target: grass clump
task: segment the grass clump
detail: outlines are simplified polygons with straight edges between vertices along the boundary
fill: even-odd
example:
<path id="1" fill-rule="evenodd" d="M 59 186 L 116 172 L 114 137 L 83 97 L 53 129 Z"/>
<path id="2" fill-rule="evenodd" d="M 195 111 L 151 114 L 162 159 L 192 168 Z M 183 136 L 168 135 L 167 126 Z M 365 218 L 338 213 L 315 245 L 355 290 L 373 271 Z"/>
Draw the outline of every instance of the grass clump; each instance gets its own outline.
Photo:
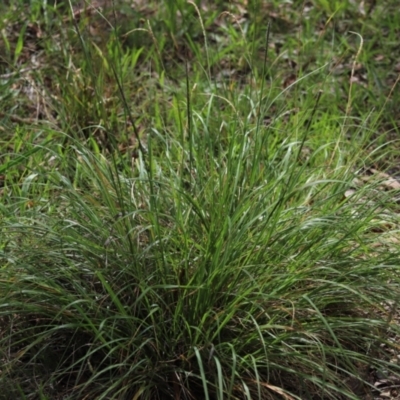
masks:
<path id="1" fill-rule="evenodd" d="M 397 205 L 391 192 L 385 191 L 388 179 L 365 178 L 365 169 L 390 151 L 378 146 L 372 131 L 378 127 L 367 119 L 350 115 L 350 107 L 328 107 L 333 95 L 323 91 L 332 79 L 320 80 L 324 67 L 302 75 L 285 89 L 263 79 L 274 71 L 264 62 L 260 68 L 252 64 L 252 42 L 243 54 L 250 71 L 242 82 L 217 76 L 212 55 L 205 66 L 201 41 L 189 42 L 187 64 L 169 73 L 170 58 L 163 59 L 163 43 L 170 39 L 179 44 L 179 19 L 166 23 L 170 37 L 158 38 L 154 30 L 150 52 L 120 47 L 117 31 L 105 48 L 85 37 L 77 24 L 74 40 L 84 37 L 85 52 L 67 60 L 76 75 L 64 86 L 65 73 L 58 73 L 47 88 L 54 119 L 16 120 L 21 126 L 4 142 L 1 217 L 0 333 L 1 385 L 8 398 L 73 399 L 276 399 L 360 399 L 374 394 L 372 374 L 388 377 L 399 372 L 392 360 L 398 326 L 395 316 L 400 293 L 398 287 Z M 174 15 L 180 10 L 193 15 L 193 4 L 169 4 L 164 11 Z M 199 23 L 201 40 L 212 22 Z M 72 68 L 83 57 L 82 70 Z M 143 108 L 130 110 L 130 100 Z M 139 69 L 136 78 L 130 67 Z"/>

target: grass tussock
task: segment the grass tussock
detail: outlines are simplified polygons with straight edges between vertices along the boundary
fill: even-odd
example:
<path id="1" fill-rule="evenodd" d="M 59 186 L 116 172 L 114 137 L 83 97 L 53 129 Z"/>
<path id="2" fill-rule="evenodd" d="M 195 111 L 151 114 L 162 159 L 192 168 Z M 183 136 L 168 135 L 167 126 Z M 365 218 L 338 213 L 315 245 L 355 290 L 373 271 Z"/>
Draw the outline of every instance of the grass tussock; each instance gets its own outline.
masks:
<path id="1" fill-rule="evenodd" d="M 46 32 L 60 32 L 46 38 L 43 69 L 29 74 L 31 81 L 40 89 L 35 116 L 26 97 L 16 98 L 14 91 L 21 89 L 19 75 L 3 76 L 5 90 L 3 124 L 0 220 L 0 382 L 5 398 L 48 399 L 365 399 L 377 394 L 376 376 L 387 378 L 400 375 L 395 361 L 399 286 L 398 209 L 395 180 L 388 174 L 371 173 L 369 167 L 382 168 L 394 157 L 392 149 L 376 135 L 390 120 L 378 118 L 391 103 L 387 96 L 379 109 L 364 115 L 354 84 L 362 46 L 356 47 L 349 68 L 351 83 L 346 89 L 325 63 L 316 62 L 311 71 L 298 70 L 292 83 L 277 75 L 279 60 L 264 51 L 261 63 L 257 62 L 258 45 L 268 49 L 274 44 L 272 36 L 259 35 L 260 23 L 251 6 L 245 22 L 215 23 L 218 5 L 201 11 L 195 3 L 167 2 L 145 28 L 131 30 L 121 10 L 121 25 L 112 24 L 118 9 L 106 19 L 111 31 L 104 44 L 91 38 L 90 17 L 78 19 L 72 6 L 69 17 L 60 16 L 58 7 L 46 6 L 55 19 L 51 21 L 32 8 L 32 20 Z M 2 50 L 11 64 L 24 52 L 7 45 L 4 33 Z M 47 56 L 64 53 L 59 65 L 50 66 Z M 329 11 L 316 1 L 315 11 L 320 17 Z M 186 52 L 181 61 L 169 53 L 183 48 Z M 49 69 L 55 73 L 48 81 L 42 72 Z M 140 46 L 124 40 L 134 34 Z M 187 19 L 195 19 L 198 25 L 186 26 Z M 22 115 L 11 113 L 16 103 Z M 304 35 L 311 28 L 304 18 Z M 233 9 L 222 16 L 233 16 Z M 5 128 L 16 125 L 12 133 Z"/>

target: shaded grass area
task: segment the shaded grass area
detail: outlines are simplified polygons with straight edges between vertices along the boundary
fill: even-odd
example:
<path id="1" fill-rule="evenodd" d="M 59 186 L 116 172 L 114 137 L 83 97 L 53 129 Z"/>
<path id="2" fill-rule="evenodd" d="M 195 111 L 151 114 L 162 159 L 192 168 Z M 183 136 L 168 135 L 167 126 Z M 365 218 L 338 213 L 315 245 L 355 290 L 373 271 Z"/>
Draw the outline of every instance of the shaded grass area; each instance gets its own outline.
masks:
<path id="1" fill-rule="evenodd" d="M 103 12 L 66 3 L 53 6 L 33 1 L 29 7 L 22 2 L 3 7 L 0 74 L 2 88 L 0 307 L 0 380 L 6 398 L 53 399 L 245 399 L 360 399 L 380 395 L 376 382 L 398 376 L 397 339 L 398 270 L 399 266 L 397 185 L 391 176 L 370 172 L 392 168 L 397 156 L 398 117 L 391 112 L 397 99 L 393 45 L 398 32 L 397 15 L 379 5 L 362 8 L 350 2 L 328 3 L 321 1 L 284 5 L 274 2 L 196 4 L 177 1 L 145 4 L 103 2 Z M 265 20 L 271 20 L 270 33 L 266 40 Z"/>

